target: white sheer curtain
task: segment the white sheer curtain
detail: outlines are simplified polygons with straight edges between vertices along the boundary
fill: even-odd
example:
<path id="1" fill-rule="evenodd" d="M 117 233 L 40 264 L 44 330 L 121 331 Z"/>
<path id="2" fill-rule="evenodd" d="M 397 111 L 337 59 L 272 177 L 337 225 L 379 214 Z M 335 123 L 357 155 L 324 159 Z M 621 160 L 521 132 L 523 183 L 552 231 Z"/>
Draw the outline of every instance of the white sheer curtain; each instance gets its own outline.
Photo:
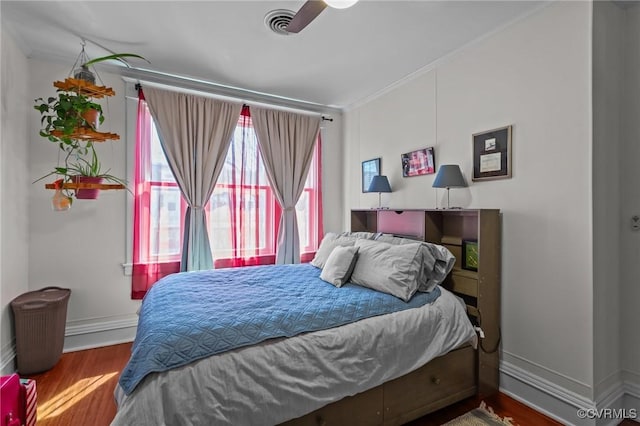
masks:
<path id="1" fill-rule="evenodd" d="M 207 230 L 204 208 L 210 197 L 223 166 L 232 135 L 237 123 L 242 107 L 242 103 L 234 103 L 151 87 L 144 87 L 144 95 L 151 114 L 156 124 L 162 147 L 179 188 L 188 205 L 186 212 L 181 265 L 181 271 L 187 271 L 214 268 Z"/>
<path id="2" fill-rule="evenodd" d="M 272 189 L 283 211 L 278 232 L 278 240 L 276 252 L 276 264 L 293 263 L 300 263 L 300 253 L 299 238 L 295 206 L 303 190 L 311 162 L 320 126 L 321 117 L 317 115 L 306 115 L 251 106 L 251 115 L 256 133 L 261 154 Z"/>

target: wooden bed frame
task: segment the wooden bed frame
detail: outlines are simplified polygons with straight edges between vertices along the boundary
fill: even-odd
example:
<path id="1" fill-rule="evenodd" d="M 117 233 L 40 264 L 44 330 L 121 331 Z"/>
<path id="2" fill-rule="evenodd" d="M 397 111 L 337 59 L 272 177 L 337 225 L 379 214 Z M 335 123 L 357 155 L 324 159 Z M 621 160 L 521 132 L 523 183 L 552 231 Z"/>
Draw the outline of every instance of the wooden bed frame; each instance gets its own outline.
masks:
<path id="1" fill-rule="evenodd" d="M 304 416 L 288 421 L 283 425 L 329 425 L 333 424 L 368 425 L 400 425 L 476 394 L 487 396 L 497 392 L 499 383 L 500 306 L 501 232 L 500 210 L 490 209 L 469 210 L 458 209 L 454 210 L 351 210 L 351 230 L 416 236 L 422 240 L 446 246 L 456 256 L 457 261 L 444 286 L 465 300 L 471 321 L 482 328 L 485 334 L 477 350 L 467 345 L 434 359 L 422 367 L 408 374 L 358 394 L 330 404 Z M 463 246 L 466 241 L 477 242 L 478 262 L 477 271 L 462 268 Z"/>

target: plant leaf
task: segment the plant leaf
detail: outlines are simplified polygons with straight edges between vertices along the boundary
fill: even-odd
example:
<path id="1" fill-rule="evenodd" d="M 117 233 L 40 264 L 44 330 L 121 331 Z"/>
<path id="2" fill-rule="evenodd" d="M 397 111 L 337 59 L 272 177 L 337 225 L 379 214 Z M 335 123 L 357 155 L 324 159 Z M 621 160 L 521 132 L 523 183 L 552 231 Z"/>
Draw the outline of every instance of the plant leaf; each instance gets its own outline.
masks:
<path id="1" fill-rule="evenodd" d="M 120 54 L 115 54 L 97 58 L 87 61 L 80 66 L 87 67 L 93 64 L 108 60 L 117 60 L 123 63 L 128 66 L 128 63 L 121 58 L 126 57 L 133 57 L 137 58 L 142 59 L 149 63 L 149 61 L 145 58 L 139 55 L 130 53 L 118 53 Z"/>

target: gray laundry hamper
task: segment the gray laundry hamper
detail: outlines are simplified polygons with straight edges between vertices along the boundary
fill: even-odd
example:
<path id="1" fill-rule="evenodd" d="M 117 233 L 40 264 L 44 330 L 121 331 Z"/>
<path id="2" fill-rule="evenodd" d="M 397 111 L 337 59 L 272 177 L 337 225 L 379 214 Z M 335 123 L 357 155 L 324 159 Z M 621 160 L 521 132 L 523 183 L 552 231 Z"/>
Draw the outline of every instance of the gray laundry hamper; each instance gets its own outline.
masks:
<path id="1" fill-rule="evenodd" d="M 11 303 L 15 321 L 16 351 L 18 372 L 22 375 L 28 375 L 42 372 L 51 369 L 59 360 L 63 350 L 65 332 L 67 308 L 71 290 L 57 287 L 47 287 L 39 290 L 25 293 L 15 298 Z"/>

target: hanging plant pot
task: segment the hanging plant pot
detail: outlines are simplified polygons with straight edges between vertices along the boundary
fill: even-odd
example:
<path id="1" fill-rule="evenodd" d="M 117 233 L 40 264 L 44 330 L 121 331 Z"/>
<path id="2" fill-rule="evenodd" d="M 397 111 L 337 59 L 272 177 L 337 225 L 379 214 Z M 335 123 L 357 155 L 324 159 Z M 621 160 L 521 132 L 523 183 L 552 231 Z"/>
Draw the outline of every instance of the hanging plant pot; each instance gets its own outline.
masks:
<path id="1" fill-rule="evenodd" d="M 89 109 L 82 113 L 82 117 L 85 121 L 88 126 L 97 131 L 99 127 L 100 123 L 101 112 L 98 110 L 93 108 L 89 108 Z"/>
<path id="2" fill-rule="evenodd" d="M 103 178 L 101 177 L 85 176 L 77 175 L 72 177 L 72 183 L 83 184 L 102 184 Z M 100 189 L 80 189 L 80 188 L 76 190 L 76 199 L 97 199 Z"/>
<path id="3" fill-rule="evenodd" d="M 74 78 L 77 79 L 83 80 L 91 83 L 95 83 L 95 74 L 91 71 L 90 71 L 88 67 L 84 65 L 81 66 L 81 67 L 74 70 Z"/>

